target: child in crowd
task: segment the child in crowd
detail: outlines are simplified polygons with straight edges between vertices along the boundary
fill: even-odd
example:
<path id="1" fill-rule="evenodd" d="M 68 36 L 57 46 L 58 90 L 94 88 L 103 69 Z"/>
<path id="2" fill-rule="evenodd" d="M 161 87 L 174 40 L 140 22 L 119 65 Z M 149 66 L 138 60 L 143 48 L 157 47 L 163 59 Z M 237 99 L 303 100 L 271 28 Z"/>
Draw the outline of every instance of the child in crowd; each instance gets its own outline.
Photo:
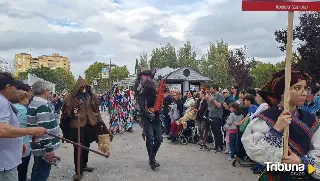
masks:
<path id="1" fill-rule="evenodd" d="M 226 124 L 228 123 L 226 123 L 223 128 L 225 132 L 225 136 L 224 140 L 226 143 L 226 151 L 223 153 L 228 154 L 229 154 L 230 150 L 230 141 L 229 136 L 230 132 L 229 129 L 229 125 Z M 228 111 L 230 116 L 230 104 L 232 103 L 228 102 L 225 102 L 223 103 L 224 111 Z M 226 119 L 228 119 L 227 117 Z"/>
<path id="2" fill-rule="evenodd" d="M 229 126 L 229 141 L 231 153 L 230 154 L 230 159 L 233 160 L 233 166 L 235 166 L 236 161 L 236 157 L 238 153 L 238 147 L 237 149 L 238 141 L 238 127 L 235 125 L 238 123 L 243 119 L 242 111 L 238 103 L 232 103 L 230 106 L 230 110 L 231 112 L 229 117 L 227 121 L 227 125 Z"/>

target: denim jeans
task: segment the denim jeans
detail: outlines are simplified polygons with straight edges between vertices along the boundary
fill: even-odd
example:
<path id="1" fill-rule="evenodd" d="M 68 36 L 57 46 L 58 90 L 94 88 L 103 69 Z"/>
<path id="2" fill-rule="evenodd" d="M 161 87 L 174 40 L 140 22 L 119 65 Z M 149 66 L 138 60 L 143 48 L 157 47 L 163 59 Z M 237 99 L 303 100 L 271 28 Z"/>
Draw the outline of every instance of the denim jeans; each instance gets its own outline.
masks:
<path id="1" fill-rule="evenodd" d="M 207 120 L 208 119 L 202 119 L 198 121 L 198 131 L 200 139 L 200 146 L 205 146 L 207 141 L 208 135 L 208 128 L 209 124 Z"/>
<path id="2" fill-rule="evenodd" d="M 223 134 L 223 140 L 225 140 L 226 134 L 226 130 L 225 132 L 224 127 L 226 123 L 227 117 L 223 117 L 222 120 L 221 127 Z"/>
<path id="3" fill-rule="evenodd" d="M 146 142 L 156 142 L 160 143 L 163 142 L 162 130 L 161 121 L 159 120 L 151 122 L 152 121 L 146 120 L 142 120 L 144 121 L 144 125 L 143 126 L 146 136 Z M 170 134 L 170 130 L 169 128 L 169 132 Z M 170 125 L 171 127 L 171 124 Z"/>
<path id="4" fill-rule="evenodd" d="M 31 181 L 47 181 L 49 177 L 51 169 L 51 165 L 42 159 L 42 156 L 34 156 L 34 162 L 32 170 L 31 179 Z"/>
<path id="5" fill-rule="evenodd" d="M 17 167 L 14 168 L 10 170 L 2 171 L 0 171 L 0 181 L 17 181 L 18 179 L 18 174 Z"/>
<path id="6" fill-rule="evenodd" d="M 230 150 L 231 152 L 230 157 L 233 159 L 235 155 L 238 155 L 238 133 L 230 133 L 229 137 L 230 141 L 229 143 L 230 145 Z"/>
<path id="7" fill-rule="evenodd" d="M 100 104 L 100 109 L 101 113 L 103 111 L 105 111 L 105 106 L 102 102 L 102 104 Z"/>
<path id="8" fill-rule="evenodd" d="M 171 128 L 171 119 L 169 115 L 163 115 L 163 121 L 165 129 L 165 134 L 168 135 L 169 135 Z"/>

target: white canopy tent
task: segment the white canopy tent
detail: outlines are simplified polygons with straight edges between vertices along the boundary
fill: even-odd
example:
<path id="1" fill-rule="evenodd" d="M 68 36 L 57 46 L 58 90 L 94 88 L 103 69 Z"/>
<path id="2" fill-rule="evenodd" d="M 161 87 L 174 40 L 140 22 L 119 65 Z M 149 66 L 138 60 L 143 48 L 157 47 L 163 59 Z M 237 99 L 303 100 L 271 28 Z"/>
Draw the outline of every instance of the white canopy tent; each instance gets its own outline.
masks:
<path id="1" fill-rule="evenodd" d="M 41 80 L 42 81 L 46 82 L 50 88 L 50 91 L 51 89 L 52 93 L 55 93 L 55 84 L 54 84 L 50 82 L 40 78 L 34 75 L 29 73 L 27 79 L 23 81 L 25 83 L 29 85 L 30 86 L 31 86 L 36 82 Z"/>

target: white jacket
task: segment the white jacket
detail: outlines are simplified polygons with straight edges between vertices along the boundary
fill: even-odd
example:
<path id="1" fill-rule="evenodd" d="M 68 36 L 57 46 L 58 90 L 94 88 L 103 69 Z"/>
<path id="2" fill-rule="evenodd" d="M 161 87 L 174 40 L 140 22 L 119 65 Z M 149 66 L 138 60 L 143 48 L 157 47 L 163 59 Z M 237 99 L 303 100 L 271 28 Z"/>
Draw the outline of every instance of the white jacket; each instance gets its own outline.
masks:
<path id="1" fill-rule="evenodd" d="M 186 109 L 185 113 L 186 112 L 189 112 L 191 108 L 191 106 L 195 104 L 195 100 L 191 97 L 192 98 L 188 98 L 184 104 L 184 106 Z"/>
<path id="2" fill-rule="evenodd" d="M 171 119 L 171 122 L 178 120 L 180 117 L 177 107 L 177 104 L 171 104 L 171 110 L 169 114 Z"/>

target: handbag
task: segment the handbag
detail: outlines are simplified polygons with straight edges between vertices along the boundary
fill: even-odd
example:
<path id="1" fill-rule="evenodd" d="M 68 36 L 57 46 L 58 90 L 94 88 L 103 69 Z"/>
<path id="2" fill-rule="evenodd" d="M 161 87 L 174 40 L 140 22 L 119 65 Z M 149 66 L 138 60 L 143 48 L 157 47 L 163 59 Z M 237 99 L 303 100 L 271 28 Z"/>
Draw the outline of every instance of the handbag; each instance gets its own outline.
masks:
<path id="1" fill-rule="evenodd" d="M 111 146 L 111 142 L 110 139 L 111 139 L 109 134 L 102 134 L 104 135 L 99 135 L 98 138 L 98 149 L 105 154 L 109 156 L 110 156 L 111 152 L 110 150 Z"/>
<path id="2" fill-rule="evenodd" d="M 99 115 L 98 117 L 99 121 L 98 121 L 96 129 L 97 132 L 96 133 L 98 136 L 98 149 L 105 154 L 109 156 L 111 155 L 111 150 L 110 152 L 111 144 L 111 143 L 113 139 L 113 135 L 111 135 L 105 123 L 101 119 Z"/>
<path id="3" fill-rule="evenodd" d="M 61 160 L 60 157 L 56 156 L 52 154 L 46 154 L 48 155 L 44 155 L 42 158 L 44 161 L 51 165 L 58 166 L 58 164 L 59 164 Z"/>

